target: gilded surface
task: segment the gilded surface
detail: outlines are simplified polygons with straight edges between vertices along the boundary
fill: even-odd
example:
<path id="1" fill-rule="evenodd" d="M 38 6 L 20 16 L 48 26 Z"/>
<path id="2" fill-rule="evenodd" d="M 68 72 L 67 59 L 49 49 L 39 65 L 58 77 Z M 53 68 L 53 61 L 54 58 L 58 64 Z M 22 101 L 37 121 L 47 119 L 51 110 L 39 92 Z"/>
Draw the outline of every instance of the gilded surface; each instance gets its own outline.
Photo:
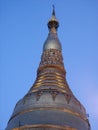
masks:
<path id="1" fill-rule="evenodd" d="M 32 129 L 33 128 L 43 128 L 43 130 L 45 130 L 45 128 L 51 128 L 51 130 L 55 128 L 55 129 L 60 130 L 77 130 L 77 129 L 67 126 L 60 126 L 56 125 L 44 124 L 36 124 L 38 125 L 34 124 L 36 125 L 28 125 L 17 128 L 11 129 L 14 130 L 27 130 L 29 127 L 29 130 L 33 130 Z M 30 128 L 31 128 L 31 129 L 30 129 Z"/>
<path id="2" fill-rule="evenodd" d="M 87 119 L 85 110 L 81 104 L 75 97 L 69 87 L 66 80 L 66 73 L 63 62 L 62 51 L 61 45 L 56 32 L 59 25 L 58 21 L 55 16 L 54 9 L 53 12 L 51 20 L 49 20 L 48 24 L 49 32 L 48 36 L 44 44 L 43 48 L 43 52 L 41 57 L 41 61 L 37 72 L 37 77 L 33 85 L 29 91 L 24 97 L 24 98 L 19 101 L 16 106 L 13 114 L 8 123 L 8 128 L 7 126 L 6 130 L 54 130 L 90 130 L 90 125 L 88 119 Z M 20 120 L 23 124 L 20 126 L 19 124 Z M 31 118 L 29 119 L 25 118 L 27 117 Z M 45 116 L 47 117 L 45 119 L 44 115 Z M 47 123 L 45 125 L 44 121 L 45 122 Z M 55 117 L 57 117 L 57 121 L 56 119 Z M 39 117 L 40 114 L 40 119 Z M 29 124 L 31 125 L 26 125 Z"/>
<path id="3" fill-rule="evenodd" d="M 46 65 L 48 66 L 49 65 L 55 65 L 56 68 L 56 66 L 59 67 L 61 70 L 62 68 L 64 72 L 63 58 L 62 57 L 61 51 L 54 49 L 49 49 L 44 51 L 42 56 L 40 65 L 39 70 L 41 66 L 42 67 Z"/>
<path id="4" fill-rule="evenodd" d="M 38 73 L 37 78 L 33 86 L 33 89 L 38 88 L 41 86 L 57 86 L 63 89 L 67 90 L 68 88 L 66 84 L 65 76 L 65 72 L 63 63 L 63 59 L 62 56 L 61 51 L 55 49 L 52 49 L 44 51 L 42 56 L 40 65 L 38 69 Z"/>
<path id="5" fill-rule="evenodd" d="M 49 108 L 45 107 L 42 108 L 43 107 L 41 107 L 39 108 L 32 108 L 25 110 L 23 110 L 11 117 L 13 118 L 9 119 L 11 120 L 16 116 L 27 113 L 32 111 L 41 110 L 39 111 L 51 110 L 55 110 L 62 111 L 66 113 L 69 113 L 80 118 L 85 121 L 86 121 L 88 120 L 84 117 L 86 116 L 81 115 L 78 113 L 68 109 L 64 108 L 48 107 Z"/>

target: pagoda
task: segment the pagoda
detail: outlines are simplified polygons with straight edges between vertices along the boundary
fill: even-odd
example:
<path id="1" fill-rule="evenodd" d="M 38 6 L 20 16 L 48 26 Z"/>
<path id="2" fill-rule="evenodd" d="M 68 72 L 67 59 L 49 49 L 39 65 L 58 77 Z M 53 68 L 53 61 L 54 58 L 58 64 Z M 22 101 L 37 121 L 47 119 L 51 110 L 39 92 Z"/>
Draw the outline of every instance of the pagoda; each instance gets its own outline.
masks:
<path id="1" fill-rule="evenodd" d="M 67 83 L 66 78 L 66 72 L 63 61 L 62 51 L 62 47 L 60 41 L 58 37 L 57 30 L 59 26 L 59 22 L 56 17 L 55 13 L 55 9 L 53 8 L 52 16 L 47 25 L 48 25 L 49 32 L 47 38 L 44 43 L 43 48 L 43 52 L 41 58 L 41 59 L 37 72 L 36 80 L 30 89 L 27 93 L 22 99 L 18 101 L 15 107 L 11 117 L 5 130 L 90 130 L 90 126 L 86 112 L 85 108 L 83 106 L 80 102 L 74 95 Z"/>

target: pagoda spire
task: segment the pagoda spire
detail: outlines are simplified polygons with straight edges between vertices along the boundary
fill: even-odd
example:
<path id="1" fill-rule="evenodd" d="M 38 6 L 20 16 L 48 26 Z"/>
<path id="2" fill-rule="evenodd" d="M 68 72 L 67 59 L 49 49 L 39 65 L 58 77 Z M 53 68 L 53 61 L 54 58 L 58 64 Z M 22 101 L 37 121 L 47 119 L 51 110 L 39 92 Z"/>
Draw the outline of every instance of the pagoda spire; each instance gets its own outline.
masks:
<path id="1" fill-rule="evenodd" d="M 59 27 L 59 23 L 56 17 L 55 12 L 55 6 L 53 5 L 52 17 L 51 18 L 48 22 L 48 27 L 50 31 L 52 31 L 56 32 L 57 28 Z"/>
<path id="2" fill-rule="evenodd" d="M 52 17 L 51 15 L 50 21 L 49 19 L 47 26 L 48 24 L 49 33 L 47 38 L 43 46 L 43 50 L 52 49 L 62 50 L 61 44 L 57 34 L 57 30 L 59 26 L 59 22 L 56 17 L 55 12 L 55 8 L 53 5 Z"/>
<path id="3" fill-rule="evenodd" d="M 44 43 L 43 48 L 43 52 L 41 57 L 41 61 L 39 65 L 39 67 L 37 73 L 37 77 L 34 84 L 33 85 L 29 92 L 31 93 L 37 91 L 45 89 L 50 89 L 58 91 L 66 92 L 69 96 L 70 98 L 70 95 L 73 95 L 66 81 L 66 72 L 64 66 L 62 53 L 62 49 L 60 41 L 57 34 L 57 28 L 59 27 L 59 23 L 55 15 L 55 9 L 53 5 L 52 18 L 48 21 L 48 25 L 49 31 L 48 36 Z"/>

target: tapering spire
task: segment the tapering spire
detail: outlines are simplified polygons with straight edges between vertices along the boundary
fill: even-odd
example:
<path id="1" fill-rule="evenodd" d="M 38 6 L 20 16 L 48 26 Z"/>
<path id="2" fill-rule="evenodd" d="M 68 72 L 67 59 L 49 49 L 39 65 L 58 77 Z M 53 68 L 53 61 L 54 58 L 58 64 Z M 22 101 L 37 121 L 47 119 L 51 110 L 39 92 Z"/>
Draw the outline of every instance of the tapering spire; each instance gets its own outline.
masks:
<path id="1" fill-rule="evenodd" d="M 59 23 L 56 17 L 55 12 L 55 6 L 53 4 L 53 6 L 52 16 L 48 23 L 48 27 L 50 30 L 54 28 L 55 29 L 57 30 L 58 26 L 59 28 Z"/>
<path id="2" fill-rule="evenodd" d="M 52 15 L 56 16 L 55 15 L 55 6 L 53 4 L 53 10 Z"/>
<path id="3" fill-rule="evenodd" d="M 40 64 L 38 69 L 37 78 L 33 86 L 33 89 L 31 88 L 30 92 L 35 91 L 39 91 L 37 90 L 45 88 L 49 88 L 54 89 L 52 88 L 59 89 L 61 91 L 66 91 L 71 94 L 72 94 L 72 93 L 67 85 L 65 78 L 66 71 L 65 70 L 63 62 L 62 51 L 61 44 L 60 42 L 56 31 L 58 26 L 59 26 L 59 23 L 55 16 L 55 9 L 53 5 L 53 7 L 52 16 L 48 23 L 49 33 L 47 38 L 44 44 L 43 49 L 43 53 L 42 55 Z"/>
<path id="4" fill-rule="evenodd" d="M 51 18 L 48 22 L 49 33 L 47 38 L 44 44 L 43 49 L 43 50 L 52 49 L 62 50 L 61 44 L 58 37 L 57 32 L 57 28 L 59 27 L 59 23 L 55 15 L 55 8 L 53 4 L 52 18 L 51 16 Z"/>

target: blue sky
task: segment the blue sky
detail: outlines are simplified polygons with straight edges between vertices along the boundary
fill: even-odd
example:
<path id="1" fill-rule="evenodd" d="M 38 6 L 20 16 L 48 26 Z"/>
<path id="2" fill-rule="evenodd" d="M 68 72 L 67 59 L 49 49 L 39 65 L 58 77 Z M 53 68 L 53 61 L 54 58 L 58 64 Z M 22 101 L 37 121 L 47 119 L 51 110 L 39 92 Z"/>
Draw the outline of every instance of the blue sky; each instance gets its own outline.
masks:
<path id="1" fill-rule="evenodd" d="M 13 111 L 15 105 L 17 101 L 23 97 L 28 91 L 34 82 L 36 78 L 36 72 L 40 62 L 40 58 L 42 53 L 43 44 L 47 37 L 48 33 L 47 23 L 51 15 L 52 9 L 52 5 L 55 4 L 56 10 L 56 15 L 60 23 L 60 26 L 58 30 L 58 35 L 60 40 L 62 44 L 62 48 L 63 48 L 62 52 L 64 60 L 65 68 L 67 72 L 67 79 L 68 83 L 74 94 L 80 101 L 85 107 L 89 116 L 90 123 L 93 130 L 98 130 L 98 0 L 38 0 L 0 0 L 0 60 L 0 104 L 1 107 L 0 112 L 0 130 L 4 130 L 11 115 Z"/>

